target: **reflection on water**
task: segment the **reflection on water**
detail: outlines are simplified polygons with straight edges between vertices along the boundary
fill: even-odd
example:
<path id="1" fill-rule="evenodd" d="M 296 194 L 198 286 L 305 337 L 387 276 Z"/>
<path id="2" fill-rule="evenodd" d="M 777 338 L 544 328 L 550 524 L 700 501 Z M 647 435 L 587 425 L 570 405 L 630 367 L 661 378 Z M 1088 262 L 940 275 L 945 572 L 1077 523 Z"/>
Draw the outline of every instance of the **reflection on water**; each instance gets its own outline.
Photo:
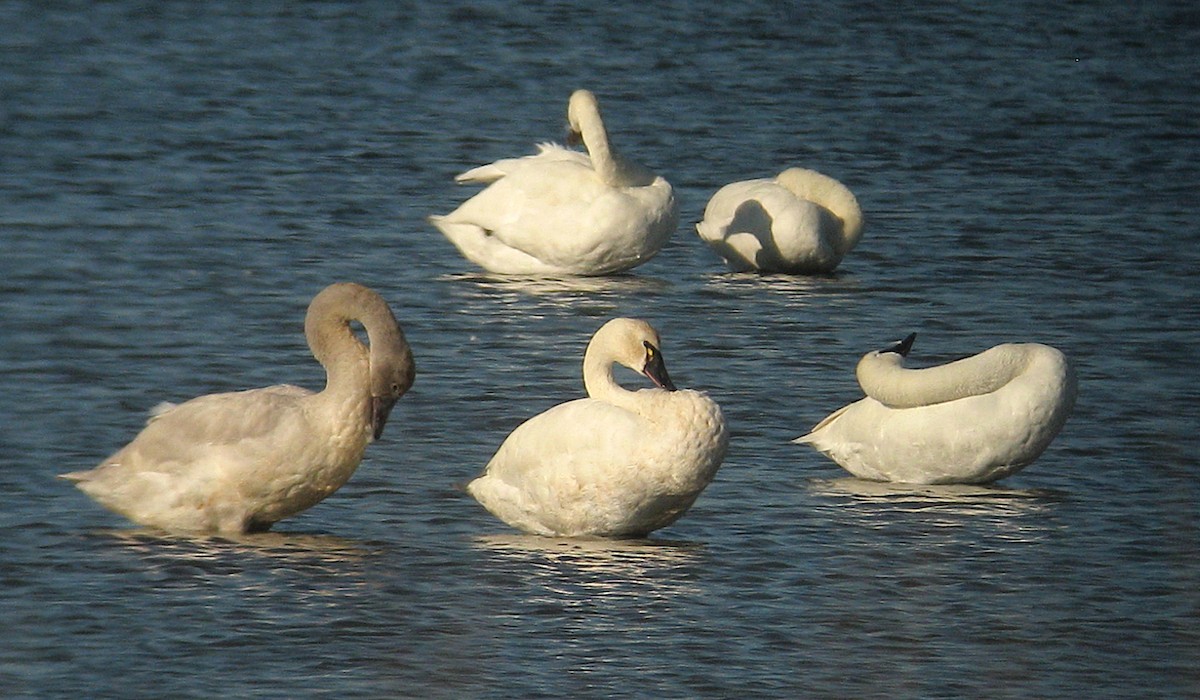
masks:
<path id="1" fill-rule="evenodd" d="M 583 19 L 530 3 L 325 4 L 308 13 L 281 3 L 215 3 L 209 12 L 116 0 L 75 11 L 29 12 L 27 3 L 0 3 L 0 79 L 9 113 L 0 132 L 0 288 L 0 367 L 14 399 L 0 403 L 1 519 L 0 695 L 16 697 L 222 697 L 267 689 L 279 697 L 589 697 L 637 694 L 658 697 L 1087 697 L 1147 686 L 1173 696 L 1197 696 L 1196 533 L 1195 390 L 1187 372 L 1198 286 L 1178 283 L 1200 264 L 1196 228 L 1177 204 L 1199 176 L 1194 151 L 1194 21 L 1164 3 L 993 4 L 896 11 L 882 2 L 805 7 L 795 22 L 774 3 L 710 3 L 704 13 L 677 13 L 673 4 L 592 3 Z M 314 386 L 323 375 L 304 347 L 301 312 L 316 288 L 350 278 L 386 293 L 417 351 L 418 384 L 362 471 L 329 502 L 280 532 L 247 538 L 172 538 L 140 531 L 95 534 L 94 526 L 118 521 L 51 476 L 55 464 L 82 464 L 135 429 L 125 404 L 216 391 L 196 378 L 227 376 L 241 388 L 282 380 Z M 710 392 L 725 408 L 736 435 L 725 467 L 674 536 L 703 544 L 561 541 L 515 535 L 473 539 L 504 528 L 442 488 L 474 474 L 515 424 L 579 391 L 579 362 L 590 334 L 612 315 L 643 315 L 661 330 L 675 382 Z M 861 354 L 915 329 L 964 347 L 1036 337 L 1078 358 L 1087 387 L 1054 452 L 1010 483 L 1054 487 L 1069 494 L 990 487 L 912 487 L 842 479 L 839 467 L 786 441 L 860 394 L 852 370 Z M 669 169 L 687 221 L 660 255 L 630 276 L 514 280 L 474 271 L 423 219 L 460 199 L 448 176 L 555 128 L 582 63 L 637 159 Z M 828 167 L 856 190 L 869 219 L 866 236 L 832 276 L 730 274 L 690 228 L 719 184 L 790 164 Z M 286 533 L 293 527 L 352 539 Z"/>
<path id="2" fill-rule="evenodd" d="M 664 293 L 671 287 L 671 283 L 660 278 L 629 274 L 606 277 L 528 277 L 475 273 L 446 274 L 442 279 L 455 283 L 468 283 L 476 289 L 491 296 L 523 294 L 535 297 L 550 297 L 555 301 L 567 301 L 577 299 L 590 299 L 597 295 Z"/>
<path id="3" fill-rule="evenodd" d="M 335 536 L 315 534 L 292 534 L 273 532 L 248 535 L 188 535 L 170 534 L 151 528 L 97 530 L 93 535 L 112 541 L 132 552 L 149 556 L 168 558 L 180 562 L 203 562 L 250 556 L 269 560 L 277 565 L 343 565 L 365 560 L 380 554 L 383 550 L 360 541 Z"/>
<path id="4" fill-rule="evenodd" d="M 877 517 L 881 512 L 898 513 L 919 513 L 930 519 L 937 517 L 946 518 L 947 523 L 957 522 L 964 516 L 975 518 L 983 517 L 993 520 L 1005 520 L 1042 512 L 1065 499 L 1063 494 L 1048 489 L 1015 489 L 992 485 L 921 485 L 871 481 L 850 477 L 832 479 L 817 479 L 810 482 L 815 495 L 843 498 L 850 506 L 867 509 L 860 511 L 863 517 Z"/>
<path id="5" fill-rule="evenodd" d="M 490 552 L 508 564 L 515 565 L 548 589 L 563 594 L 587 596 L 636 595 L 656 598 L 679 594 L 689 589 L 687 570 L 700 562 L 704 548 L 698 544 L 658 540 L 622 540 L 571 538 L 554 538 L 520 534 L 504 534 L 479 537 L 472 542 L 476 548 Z"/>
<path id="6" fill-rule="evenodd" d="M 708 275 L 706 285 L 709 290 L 721 294 L 737 296 L 766 293 L 781 296 L 789 301 L 803 304 L 815 297 L 823 298 L 856 295 L 863 291 L 860 281 L 850 273 L 835 272 L 819 275 L 767 274 L 755 272 L 731 272 Z"/>
<path id="7" fill-rule="evenodd" d="M 950 484 L 928 485 L 872 481 L 851 477 L 840 477 L 832 479 L 815 479 L 811 482 L 815 493 L 823 495 L 855 497 L 859 502 L 898 503 L 956 506 L 972 505 L 987 506 L 1007 506 L 1028 510 L 1040 508 L 1063 498 L 1063 494 L 1049 489 L 1016 489 L 995 485 Z"/>

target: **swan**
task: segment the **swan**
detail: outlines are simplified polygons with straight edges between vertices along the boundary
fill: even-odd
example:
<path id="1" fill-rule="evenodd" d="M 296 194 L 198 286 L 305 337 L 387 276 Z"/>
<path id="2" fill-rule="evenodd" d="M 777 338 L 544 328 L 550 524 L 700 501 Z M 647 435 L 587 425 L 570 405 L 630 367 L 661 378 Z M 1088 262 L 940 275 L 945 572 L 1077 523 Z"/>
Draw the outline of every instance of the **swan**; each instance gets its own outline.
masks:
<path id="1" fill-rule="evenodd" d="M 205 395 L 177 405 L 164 404 L 154 410 L 144 429 L 128 444 L 93 469 L 60 475 L 105 507 L 137 523 L 173 532 L 238 534 L 267 531 L 273 523 L 311 507 L 341 487 L 358 467 L 368 443 L 380 437 L 392 406 L 410 387 L 416 374 L 410 348 L 388 305 L 377 293 L 356 283 L 338 283 L 325 288 L 310 302 L 305 321 L 305 336 L 314 355 L 327 371 L 325 390 L 316 393 L 288 384 L 243 391 Z M 359 341 L 350 325 L 357 320 L 366 330 L 370 348 Z"/>
<path id="2" fill-rule="evenodd" d="M 856 375 L 866 397 L 831 414 L 795 442 L 814 446 L 855 476 L 869 480 L 929 484 L 984 484 L 1012 475 L 1035 460 L 1061 430 L 1074 405 L 1077 383 L 1065 354 L 1054 348 L 1036 343 L 1001 344 L 973 356 L 939 366 L 922 369 L 906 369 L 902 366 L 915 338 L 914 333 L 897 344 L 865 355 L 857 365 Z"/>
<path id="3" fill-rule="evenodd" d="M 697 224 L 697 233 L 735 272 L 752 271 L 802 273 L 824 273 L 833 271 L 849 251 L 858 243 L 863 231 L 862 211 L 854 195 L 837 180 L 810 169 L 788 168 L 773 179 L 757 179 L 731 183 L 718 190 L 707 204 L 702 221 Z"/>
<path id="4" fill-rule="evenodd" d="M 518 426 L 504 441 L 481 475 L 466 486 L 469 493 L 500 520 L 527 533 L 548 536 L 640 537 L 674 522 L 689 508 L 713 478 L 725 455 L 729 434 L 719 406 L 703 392 L 676 389 L 666 370 L 657 332 L 644 321 L 619 317 L 604 324 L 590 340 L 583 362 L 584 387 L 589 396 L 555 406 Z M 658 388 L 630 391 L 620 386 L 613 377 L 612 364 L 619 363 L 647 376 Z"/>
<path id="5" fill-rule="evenodd" d="M 528 275 L 603 275 L 625 271 L 643 263 L 656 255 L 679 225 L 679 207 L 670 184 L 660 176 L 619 155 L 610 143 L 595 96 L 588 90 L 576 90 L 569 99 L 568 118 L 571 137 L 583 139 L 587 154 L 552 144 L 540 144 L 536 154 L 520 158 L 505 159 L 458 174 L 456 181 L 489 185 L 448 215 L 429 217 L 429 221 L 445 235 L 468 260 L 494 273 Z"/>

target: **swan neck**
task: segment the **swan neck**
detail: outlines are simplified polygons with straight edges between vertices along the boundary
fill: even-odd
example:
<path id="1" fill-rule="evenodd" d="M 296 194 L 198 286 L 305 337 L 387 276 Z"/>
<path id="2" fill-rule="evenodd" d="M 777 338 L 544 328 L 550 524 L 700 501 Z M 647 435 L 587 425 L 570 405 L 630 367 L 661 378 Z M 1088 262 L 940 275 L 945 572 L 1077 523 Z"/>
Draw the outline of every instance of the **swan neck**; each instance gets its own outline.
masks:
<path id="1" fill-rule="evenodd" d="M 921 369 L 909 369 L 902 366 L 903 356 L 889 352 L 872 352 L 863 357 L 855 370 L 859 383 L 868 396 L 892 408 L 911 408 L 936 404 L 989 393 L 1000 389 L 1025 371 L 1030 361 L 1031 353 L 1025 346 L 1008 344 L 995 347 L 976 355 L 943 365 Z"/>
<path id="2" fill-rule="evenodd" d="M 587 90 L 579 90 L 572 94 L 568 110 L 570 128 L 580 136 L 587 151 L 594 171 L 603 182 L 611 186 L 621 186 L 623 176 L 621 162 L 612 148 L 600 111 L 599 105 L 594 95 Z"/>
<path id="3" fill-rule="evenodd" d="M 609 397 L 618 392 L 625 391 L 614 379 L 611 361 L 602 361 L 588 353 L 585 357 L 583 368 L 583 380 L 586 393 L 592 398 L 607 401 Z"/>
<path id="4" fill-rule="evenodd" d="M 583 369 L 583 382 L 586 393 L 591 398 L 627 408 L 633 401 L 635 393 L 624 388 L 616 381 L 613 372 L 614 359 L 610 355 L 593 346 L 589 346 L 584 358 Z"/>
<path id="5" fill-rule="evenodd" d="M 355 321 L 362 323 L 369 337 L 387 325 L 376 323 L 376 314 L 365 312 L 353 290 L 336 286 L 327 289 L 317 296 L 310 305 L 305 322 L 305 335 L 313 355 L 325 369 L 327 374 L 326 393 L 367 387 L 369 380 L 370 354 L 367 346 L 362 343 L 352 330 L 351 323 Z"/>
<path id="6" fill-rule="evenodd" d="M 607 131 L 598 112 L 584 119 L 580 125 L 583 141 L 593 165 L 594 170 L 605 183 L 612 185 L 620 184 L 621 179 L 620 168 L 618 159 L 612 148 Z"/>

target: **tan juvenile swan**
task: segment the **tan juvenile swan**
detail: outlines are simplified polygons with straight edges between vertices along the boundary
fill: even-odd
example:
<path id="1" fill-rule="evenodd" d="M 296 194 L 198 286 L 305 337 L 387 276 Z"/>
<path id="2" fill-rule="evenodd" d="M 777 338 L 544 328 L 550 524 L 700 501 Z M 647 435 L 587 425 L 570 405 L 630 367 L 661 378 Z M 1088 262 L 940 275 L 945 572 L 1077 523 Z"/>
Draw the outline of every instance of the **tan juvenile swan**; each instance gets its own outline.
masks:
<path id="1" fill-rule="evenodd" d="M 380 437 L 392 406 L 411 387 L 415 372 L 411 351 L 388 305 L 376 292 L 355 283 L 341 283 L 328 286 L 311 301 L 305 321 L 305 334 L 314 355 L 327 371 L 327 385 L 320 393 L 287 384 L 204 396 L 156 410 L 143 430 L 130 443 L 91 470 L 62 475 L 103 506 L 135 522 L 169 531 L 233 534 L 268 530 L 273 523 L 313 506 L 343 485 L 357 469 L 368 443 Z M 359 321 L 368 335 L 369 348 L 359 341 L 349 324 Z"/>

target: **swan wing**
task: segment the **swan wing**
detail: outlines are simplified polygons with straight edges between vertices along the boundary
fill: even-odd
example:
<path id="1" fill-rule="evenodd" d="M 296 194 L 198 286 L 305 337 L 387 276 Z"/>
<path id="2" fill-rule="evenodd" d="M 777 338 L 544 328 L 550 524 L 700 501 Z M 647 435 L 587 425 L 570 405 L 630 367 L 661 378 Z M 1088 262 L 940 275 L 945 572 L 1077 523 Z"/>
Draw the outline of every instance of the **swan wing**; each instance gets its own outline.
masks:
<path id="1" fill-rule="evenodd" d="M 603 478 L 615 464 L 636 462 L 637 447 L 647 436 L 647 427 L 643 419 L 631 412 L 601 401 L 590 399 L 580 399 L 556 406 L 518 426 L 506 439 L 487 466 L 485 473 L 515 486 L 524 487 L 565 475 L 573 479 L 594 477 Z"/>
<path id="2" fill-rule="evenodd" d="M 582 399 L 555 407 L 527 421 L 511 433 L 489 463 L 483 475 L 469 484 L 467 489 L 485 508 L 507 523 L 525 531 L 544 535 L 619 534 L 647 496 L 641 480 L 645 478 L 643 446 L 654 438 L 645 422 L 634 414 L 601 401 Z"/>
<path id="3" fill-rule="evenodd" d="M 537 145 L 538 150 L 535 154 L 513 158 L 503 159 L 461 173 L 455 177 L 456 182 L 465 183 L 490 184 L 529 164 L 542 162 L 565 161 L 574 162 L 590 168 L 591 162 L 588 154 L 565 148 L 555 143 L 542 143 Z"/>
<path id="4" fill-rule="evenodd" d="M 706 206 L 702 223 L 705 229 L 701 235 L 706 241 L 717 240 L 733 232 L 730 227 L 739 208 L 749 201 L 757 200 L 769 193 L 775 193 L 783 189 L 772 180 L 766 179 L 754 179 L 727 184 L 718 190 L 710 199 Z"/>
<path id="5" fill-rule="evenodd" d="M 247 505 L 279 486 L 275 467 L 304 462 L 304 449 L 315 444 L 312 427 L 301 400 L 312 392 L 293 386 L 277 386 L 246 391 L 206 395 L 171 407 L 156 414 L 130 443 L 109 457 L 94 469 L 62 475 L 109 509 L 142 523 L 170 523 L 174 529 L 209 530 L 214 522 L 222 523 L 217 529 L 241 529 Z"/>
<path id="6" fill-rule="evenodd" d="M 148 459 L 164 464 L 187 464 L 186 455 L 215 446 L 237 444 L 269 435 L 303 419 L 298 399 L 312 394 L 309 390 L 290 385 L 281 385 L 245 391 L 214 394 L 198 397 L 157 413 L 142 432 L 129 446 Z"/>

